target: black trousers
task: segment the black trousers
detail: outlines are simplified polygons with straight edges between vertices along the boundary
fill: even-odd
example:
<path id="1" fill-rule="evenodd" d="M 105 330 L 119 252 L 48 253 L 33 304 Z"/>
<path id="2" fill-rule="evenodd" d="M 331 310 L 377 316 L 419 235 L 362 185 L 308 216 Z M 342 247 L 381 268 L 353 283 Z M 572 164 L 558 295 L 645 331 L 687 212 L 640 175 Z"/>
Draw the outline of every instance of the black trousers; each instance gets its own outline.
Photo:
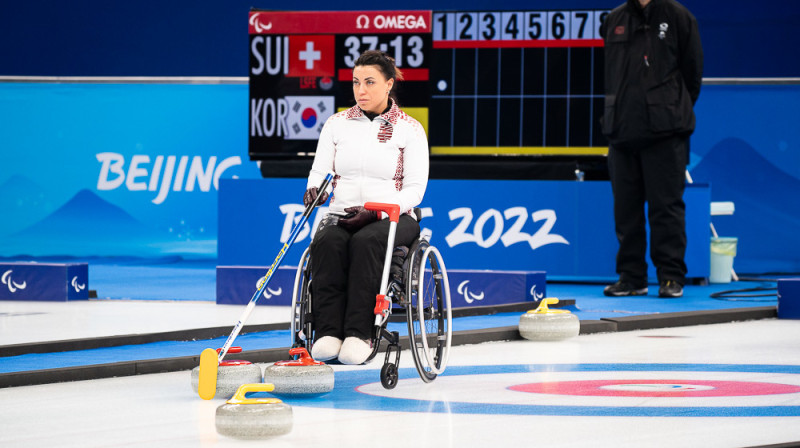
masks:
<path id="1" fill-rule="evenodd" d="M 647 205 L 647 218 L 650 228 L 650 254 L 660 282 L 672 279 L 683 286 L 687 270 L 684 259 L 687 242 L 685 228 L 685 204 L 683 200 L 688 139 L 681 137 L 671 137 L 643 147 L 631 147 L 613 146 L 609 147 L 608 164 L 614 200 L 615 231 L 619 242 L 619 249 L 616 259 L 616 270 L 621 280 L 643 287 L 647 282 L 647 264 L 645 258 L 647 246 L 647 235 L 645 225 L 645 201 Z"/>
<path id="2" fill-rule="evenodd" d="M 362 339 L 370 339 L 374 322 L 374 311 L 376 296 L 379 292 L 386 250 L 390 221 L 386 219 L 371 223 L 352 234 L 338 225 L 325 226 L 318 230 L 310 246 L 313 302 L 312 307 L 316 339 L 326 336 L 333 336 L 342 339 L 352 336 Z M 419 234 L 420 230 L 418 222 L 408 215 L 401 215 L 396 229 L 395 246 L 410 246 Z"/>

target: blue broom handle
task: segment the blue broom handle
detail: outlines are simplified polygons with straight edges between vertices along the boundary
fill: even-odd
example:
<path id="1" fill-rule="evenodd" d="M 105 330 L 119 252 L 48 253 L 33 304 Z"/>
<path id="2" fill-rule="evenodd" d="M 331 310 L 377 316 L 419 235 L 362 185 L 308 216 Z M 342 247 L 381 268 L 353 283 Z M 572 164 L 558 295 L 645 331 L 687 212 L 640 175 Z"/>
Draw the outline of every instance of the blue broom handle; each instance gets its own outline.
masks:
<path id="1" fill-rule="evenodd" d="M 218 362 L 222 362 L 223 359 L 232 345 L 255 306 L 258 299 L 262 294 L 266 288 L 274 273 L 282 261 L 286 253 L 293 243 L 314 209 L 333 178 L 333 173 L 329 172 L 324 179 L 318 191 L 318 195 L 306 208 L 300 220 L 295 226 L 292 231 L 287 242 L 283 245 L 264 278 L 255 294 L 251 298 L 245 310 L 221 349 L 219 353 Z"/>

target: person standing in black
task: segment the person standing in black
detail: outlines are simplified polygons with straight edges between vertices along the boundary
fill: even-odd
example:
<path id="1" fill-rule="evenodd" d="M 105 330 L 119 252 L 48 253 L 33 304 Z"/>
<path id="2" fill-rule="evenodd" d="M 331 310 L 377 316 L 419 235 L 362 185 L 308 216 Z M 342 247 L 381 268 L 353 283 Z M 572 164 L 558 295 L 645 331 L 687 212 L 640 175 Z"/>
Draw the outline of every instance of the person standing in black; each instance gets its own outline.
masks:
<path id="1" fill-rule="evenodd" d="M 684 190 L 689 138 L 695 127 L 694 105 L 698 98 L 702 81 L 703 55 L 696 18 L 684 7 L 675 0 L 628 0 L 609 14 L 601 27 L 605 48 L 605 107 L 602 126 L 609 143 L 608 165 L 614 200 L 615 228 L 620 247 L 616 258 L 617 282 L 603 289 L 606 296 L 647 295 L 647 235 L 645 227 L 645 201 L 650 229 L 650 251 L 659 282 L 659 297 L 667 298 L 682 297 L 687 269 L 684 260 L 686 246 Z"/>

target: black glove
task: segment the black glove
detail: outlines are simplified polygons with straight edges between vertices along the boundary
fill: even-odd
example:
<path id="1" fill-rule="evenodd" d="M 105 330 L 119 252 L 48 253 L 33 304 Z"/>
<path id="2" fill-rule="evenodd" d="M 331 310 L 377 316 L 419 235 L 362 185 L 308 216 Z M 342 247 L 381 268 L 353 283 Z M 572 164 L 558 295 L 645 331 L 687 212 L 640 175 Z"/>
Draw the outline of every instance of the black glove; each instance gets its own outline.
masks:
<path id="1" fill-rule="evenodd" d="M 377 212 L 365 209 L 363 206 L 355 206 L 344 209 L 349 215 L 338 219 L 338 225 L 351 232 L 356 231 L 365 226 L 377 220 Z"/>
<path id="2" fill-rule="evenodd" d="M 310 187 L 306 192 L 303 198 L 303 202 L 306 207 L 315 200 L 318 194 L 318 187 Z M 327 192 L 323 191 L 321 195 L 319 200 L 318 205 L 321 205 L 325 203 L 329 196 Z"/>

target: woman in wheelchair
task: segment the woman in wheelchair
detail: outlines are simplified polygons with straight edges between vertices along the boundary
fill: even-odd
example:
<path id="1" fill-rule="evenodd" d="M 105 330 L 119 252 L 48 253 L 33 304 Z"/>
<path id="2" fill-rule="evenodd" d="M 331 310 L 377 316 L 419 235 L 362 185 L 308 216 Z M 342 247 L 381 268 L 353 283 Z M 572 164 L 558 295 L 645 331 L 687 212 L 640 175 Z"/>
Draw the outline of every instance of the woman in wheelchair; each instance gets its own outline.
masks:
<path id="1" fill-rule="evenodd" d="M 327 215 L 322 221 L 310 246 L 312 283 L 314 332 L 313 358 L 323 361 L 335 359 L 344 364 L 362 364 L 370 357 L 376 295 L 379 290 L 389 231 L 389 220 L 363 207 L 366 202 L 398 204 L 402 214 L 396 227 L 395 246 L 409 246 L 419 236 L 420 228 L 412 209 L 421 203 L 427 185 L 429 165 L 427 137 L 419 122 L 402 111 L 391 93 L 394 85 L 403 78 L 392 58 L 380 51 L 366 51 L 355 61 L 352 85 L 356 105 L 329 118 L 322 129 L 303 202 L 308 204 L 321 194 L 320 204 L 327 200 L 328 191 L 318 192 L 317 188 L 327 172 L 334 171 L 333 191 Z"/>

